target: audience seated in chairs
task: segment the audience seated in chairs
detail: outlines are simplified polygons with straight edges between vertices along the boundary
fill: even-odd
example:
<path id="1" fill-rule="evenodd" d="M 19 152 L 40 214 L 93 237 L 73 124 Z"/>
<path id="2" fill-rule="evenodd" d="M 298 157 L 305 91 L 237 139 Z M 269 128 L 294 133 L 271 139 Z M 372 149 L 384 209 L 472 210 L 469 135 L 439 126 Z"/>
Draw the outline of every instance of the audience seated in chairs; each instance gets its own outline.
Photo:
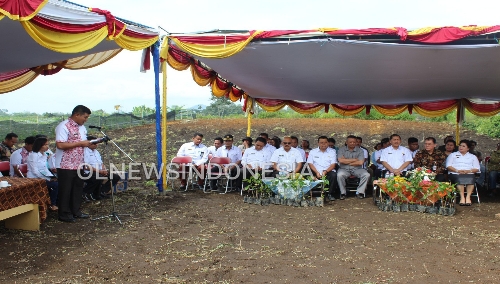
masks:
<path id="1" fill-rule="evenodd" d="M 223 139 L 220 137 L 216 137 L 214 140 L 214 144 L 212 146 L 208 147 L 207 146 L 208 154 L 209 155 L 211 155 L 213 157 L 217 156 L 216 155 L 217 150 L 223 145 Z"/>
<path id="2" fill-rule="evenodd" d="M 459 144 L 459 151 L 453 153 L 448 156 L 446 164 L 448 168 L 450 181 L 456 184 L 460 192 L 460 199 L 459 206 L 471 206 L 471 194 L 474 189 L 475 179 L 475 173 L 479 173 L 479 162 L 476 156 L 470 153 L 469 150 L 471 146 L 471 142 L 468 140 L 461 140 Z M 464 185 L 468 195 L 464 196 Z"/>
<path id="3" fill-rule="evenodd" d="M 290 136 L 292 140 L 292 142 L 291 146 L 299 151 L 301 155 L 304 162 L 307 160 L 306 153 L 304 150 L 298 147 L 298 138 L 295 136 Z"/>
<path id="4" fill-rule="evenodd" d="M 401 137 L 397 134 L 392 134 L 390 137 L 390 146 L 382 150 L 380 160 L 385 168 L 388 172 L 397 176 L 405 176 L 407 166 L 413 161 L 411 152 L 407 147 L 400 146 L 401 142 Z"/>
<path id="5" fill-rule="evenodd" d="M 243 179 L 247 179 L 254 176 L 258 173 L 262 175 L 266 174 L 262 171 L 269 169 L 270 163 L 271 153 L 263 148 L 267 143 L 266 139 L 262 137 L 258 137 L 255 142 L 254 146 L 246 150 L 243 155 L 241 163 L 243 167 L 242 171 L 243 173 Z M 243 186 L 247 185 L 245 181 L 243 181 Z"/>
<path id="6" fill-rule="evenodd" d="M 285 136 L 282 141 L 283 146 L 275 151 L 271 156 L 270 161 L 272 164 L 273 171 L 272 176 L 275 177 L 281 172 L 286 172 L 289 174 L 301 173 L 300 172 L 304 161 L 300 152 L 292 146 L 292 138 L 289 136 Z"/>
<path id="7" fill-rule="evenodd" d="M 193 168 L 197 170 L 200 175 L 198 175 L 198 185 L 199 189 L 203 189 L 205 174 L 205 164 L 208 160 L 208 149 L 205 145 L 201 143 L 203 139 L 203 134 L 199 133 L 195 133 L 192 138 L 192 142 L 189 142 L 182 145 L 178 151 L 177 156 L 188 156 L 192 158 Z M 187 180 L 185 176 L 180 176 L 181 189 L 186 189 Z"/>
<path id="8" fill-rule="evenodd" d="M 14 133 L 8 133 L 5 137 L 4 141 L 0 144 L 0 161 L 9 161 L 10 163 L 10 158 L 12 154 L 15 150 L 14 147 L 15 145 L 18 141 L 18 135 Z M 2 171 L 3 176 L 9 176 L 10 172 L 9 170 L 4 170 L 6 171 Z"/>
<path id="9" fill-rule="evenodd" d="M 242 143 L 244 144 L 238 146 L 239 149 L 241 150 L 242 154 L 246 151 L 244 150 L 251 148 L 253 145 L 253 139 L 250 137 L 246 137 L 242 139 Z"/>
<path id="10" fill-rule="evenodd" d="M 35 140 L 32 148 L 32 152 L 29 154 L 27 162 L 28 166 L 27 178 L 42 178 L 46 180 L 47 185 L 51 202 L 50 210 L 54 211 L 58 210 L 57 202 L 58 192 L 58 182 L 56 178 L 49 169 L 47 165 L 47 157 L 44 153 L 48 150 L 49 144 L 47 138 L 39 138 Z"/>
<path id="11" fill-rule="evenodd" d="M 119 174 L 113 173 L 112 182 L 110 179 L 110 174 L 102 162 L 102 158 L 97 148 L 98 144 L 94 144 L 84 148 L 84 161 L 87 167 L 84 172 L 86 179 L 82 197 L 84 201 L 98 200 L 109 197 L 106 193 L 110 192 L 111 188 L 111 185 L 116 185 L 120 178 Z M 87 136 L 87 140 L 92 140 L 97 139 L 97 137 L 91 136 Z"/>
<path id="12" fill-rule="evenodd" d="M 427 137 L 424 141 L 424 149 L 419 151 L 415 156 L 413 162 L 414 168 L 423 167 L 432 170 L 436 174 L 435 179 L 436 181 L 443 182 L 445 181 L 446 163 L 446 155 L 442 152 L 436 148 L 436 139 L 433 137 Z"/>
<path id="13" fill-rule="evenodd" d="M 242 159 L 242 154 L 239 148 L 233 145 L 233 136 L 229 134 L 226 134 L 223 139 L 224 146 L 220 147 L 215 154 L 215 157 L 225 157 L 230 158 L 231 164 L 227 165 L 221 169 L 226 174 L 231 178 L 232 186 L 234 188 L 241 188 L 242 178 L 240 167 Z M 217 180 L 212 178 L 211 183 L 211 191 L 217 191 Z M 210 169 L 216 171 L 219 169 Z"/>
<path id="14" fill-rule="evenodd" d="M 20 148 L 13 152 L 10 158 L 10 176 L 24 177 L 24 175 L 18 170 L 18 166 L 22 164 L 27 164 L 27 161 L 29 154 L 32 150 L 33 145 L 35 141 L 35 137 L 34 136 L 30 136 L 26 138 L 25 139 L 24 141 L 25 145 L 21 148 Z"/>
<path id="15" fill-rule="evenodd" d="M 339 169 L 337 175 L 338 186 L 339 186 L 341 195 L 341 199 L 346 196 L 346 181 L 350 176 L 354 176 L 360 179 L 360 181 L 356 191 L 356 196 L 361 199 L 364 198 L 365 192 L 370 176 L 366 169 L 363 169 L 363 165 L 365 162 L 365 155 L 363 150 L 357 146 L 356 136 L 350 135 L 347 138 L 346 146 L 341 147 L 338 151 L 338 159 Z"/>
<path id="16" fill-rule="evenodd" d="M 318 148 L 312 149 L 309 153 L 308 157 L 307 162 L 311 171 L 315 178 L 320 179 L 324 176 L 326 176 L 329 182 L 329 186 L 328 197 L 329 201 L 335 201 L 334 194 L 337 187 L 337 174 L 335 169 L 337 161 L 336 155 L 336 151 L 328 146 L 328 137 L 324 136 L 320 136 L 318 139 Z M 343 197 L 341 194 L 341 200 Z"/>

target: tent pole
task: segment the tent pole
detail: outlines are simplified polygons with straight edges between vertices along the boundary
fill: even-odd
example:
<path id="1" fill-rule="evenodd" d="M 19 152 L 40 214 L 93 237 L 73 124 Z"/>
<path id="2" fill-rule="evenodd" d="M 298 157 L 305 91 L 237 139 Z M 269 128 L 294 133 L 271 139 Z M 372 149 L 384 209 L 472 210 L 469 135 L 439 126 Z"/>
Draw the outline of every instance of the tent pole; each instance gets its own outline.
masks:
<path id="1" fill-rule="evenodd" d="M 163 156 L 162 165 L 162 174 L 163 186 L 166 190 L 167 186 L 166 174 L 167 168 L 167 131 L 167 75 L 166 60 L 161 65 L 162 69 L 163 85 L 163 92 L 162 115 L 163 113 L 162 122 L 163 125 L 162 130 L 162 141 L 164 141 L 162 149 L 162 158 Z M 166 54 L 168 55 L 168 49 Z M 168 44 L 167 47 L 168 48 Z"/>
<path id="2" fill-rule="evenodd" d="M 460 127 L 464 119 L 464 105 L 462 100 L 460 100 L 457 107 L 457 111 L 456 126 L 456 142 L 459 143 L 460 139 Z"/>
<path id="3" fill-rule="evenodd" d="M 252 113 L 250 112 L 248 112 L 247 119 L 247 137 L 250 137 L 251 133 L 251 125 Z"/>
<path id="4" fill-rule="evenodd" d="M 162 150 L 161 127 L 161 120 L 160 97 L 160 89 L 159 84 L 160 86 L 159 77 L 160 68 L 159 51 L 159 41 L 152 46 L 153 64 L 155 80 L 155 104 L 156 108 L 155 112 L 156 118 L 156 139 L 157 161 L 157 166 L 158 172 L 161 171 L 161 164 L 163 159 L 162 154 L 161 148 Z M 161 178 L 158 178 L 157 187 L 159 192 L 163 192 L 163 188 Z"/>

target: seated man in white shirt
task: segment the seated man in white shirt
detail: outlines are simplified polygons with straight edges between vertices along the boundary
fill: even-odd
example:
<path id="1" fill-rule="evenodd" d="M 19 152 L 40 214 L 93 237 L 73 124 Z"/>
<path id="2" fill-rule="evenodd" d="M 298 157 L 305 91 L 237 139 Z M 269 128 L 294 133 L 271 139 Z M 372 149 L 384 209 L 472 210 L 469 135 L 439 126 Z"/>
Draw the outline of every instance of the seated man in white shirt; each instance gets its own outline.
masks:
<path id="1" fill-rule="evenodd" d="M 97 148 L 98 144 L 94 144 L 84 148 L 84 162 L 88 168 L 85 171 L 86 178 L 82 197 L 84 201 L 97 200 L 105 198 L 110 198 L 105 193 L 111 191 L 110 179 L 110 175 L 103 163 L 102 158 Z M 119 174 L 113 173 L 112 181 L 112 185 L 116 185 L 120 178 Z M 92 140 L 97 139 L 97 137 L 91 136 L 87 136 L 87 140 Z"/>
<path id="2" fill-rule="evenodd" d="M 386 169 L 386 171 L 397 176 L 405 176 L 407 167 L 413 160 L 412 155 L 409 149 L 400 145 L 401 143 L 401 137 L 397 134 L 392 134 L 390 137 L 390 146 L 382 150 L 380 160 L 382 164 Z M 385 175 L 385 172 L 382 174 Z"/>
<path id="3" fill-rule="evenodd" d="M 380 160 L 382 150 L 390 146 L 390 139 L 388 138 L 384 138 L 382 139 L 381 140 L 381 145 L 380 149 L 376 151 L 374 157 L 376 164 L 376 170 L 374 171 L 374 175 L 375 179 L 377 179 L 383 177 L 383 173 L 386 169 L 385 168 Z"/>
<path id="4" fill-rule="evenodd" d="M 307 162 L 315 178 L 320 179 L 324 176 L 326 176 L 329 182 L 329 190 L 328 199 L 333 202 L 335 199 L 333 195 L 337 186 L 337 175 L 335 169 L 337 161 L 336 155 L 336 151 L 328 146 L 328 137 L 324 136 L 320 136 L 318 139 L 318 148 L 310 150 Z"/>
<path id="5" fill-rule="evenodd" d="M 270 163 L 271 153 L 263 148 L 267 143 L 266 139 L 262 137 L 258 137 L 255 141 L 254 146 L 246 150 L 243 155 L 241 163 L 243 167 L 242 171 L 243 173 L 243 179 L 247 179 L 259 173 L 263 176 L 265 176 L 266 172 L 273 172 L 269 169 L 271 164 Z M 246 184 L 244 181 L 244 187 Z"/>
<path id="6" fill-rule="evenodd" d="M 298 137 L 294 136 L 290 136 L 292 140 L 292 142 L 291 146 L 299 151 L 301 155 L 304 162 L 306 161 L 306 155 L 305 151 L 301 148 L 298 147 Z"/>
<path id="7" fill-rule="evenodd" d="M 223 139 L 221 137 L 217 137 L 214 139 L 214 143 L 213 146 L 207 147 L 208 151 L 208 155 L 212 155 L 212 157 L 215 157 L 217 151 L 223 144 Z"/>
<path id="8" fill-rule="evenodd" d="M 266 140 L 266 144 L 264 146 L 264 150 L 267 150 L 271 154 L 275 151 L 278 146 L 274 146 L 270 144 L 268 144 L 269 138 L 269 137 L 268 133 L 260 133 L 259 136 L 260 137 L 264 138 Z"/>
<path id="9" fill-rule="evenodd" d="M 241 188 L 242 176 L 240 166 L 241 166 L 242 156 L 241 150 L 237 147 L 233 145 L 233 135 L 227 134 L 222 138 L 224 142 L 224 146 L 220 147 L 215 154 L 215 157 L 227 157 L 231 159 L 231 164 L 227 165 L 221 169 L 214 167 L 210 170 L 215 171 L 224 170 L 224 174 L 228 175 L 228 177 L 231 181 L 233 188 Z M 211 191 L 217 191 L 217 180 L 212 178 L 211 183 Z"/>
<path id="10" fill-rule="evenodd" d="M 366 169 L 363 168 L 363 164 L 365 161 L 365 156 L 362 149 L 357 146 L 356 136 L 350 135 L 347 138 L 346 146 L 341 147 L 338 151 L 338 157 L 339 169 L 337 175 L 337 179 L 341 194 L 341 196 L 346 196 L 346 179 L 353 175 L 361 179 L 357 188 L 356 195 L 360 199 L 364 198 L 364 195 L 370 176 Z"/>
<path id="11" fill-rule="evenodd" d="M 408 140 L 408 150 L 409 148 L 411 155 L 412 153 L 412 160 L 415 156 L 419 151 L 419 142 L 417 138 L 415 137 L 409 137 Z M 413 160 L 408 166 L 405 170 L 410 171 L 414 169 L 415 168 L 414 165 Z"/>
<path id="12" fill-rule="evenodd" d="M 199 133 L 195 133 L 192 139 L 192 142 L 189 142 L 182 145 L 178 151 L 177 156 L 188 156 L 192 158 L 192 165 L 195 171 L 198 176 L 198 185 L 201 190 L 204 184 L 205 172 L 204 164 L 208 161 L 208 150 L 206 146 L 201 143 L 203 139 L 203 134 Z M 187 176 L 180 176 L 181 185 L 181 189 L 185 189 L 187 182 Z"/>
<path id="13" fill-rule="evenodd" d="M 296 148 L 292 147 L 292 138 L 289 136 L 284 136 L 282 144 L 284 146 L 274 151 L 269 161 L 272 162 L 273 171 L 272 176 L 275 177 L 281 172 L 294 173 L 300 173 L 302 166 L 304 161 L 300 152 Z"/>
<path id="14" fill-rule="evenodd" d="M 26 164 L 29 154 L 32 150 L 33 145 L 35 141 L 35 137 L 34 136 L 30 136 L 24 139 L 25 144 L 23 147 L 13 152 L 10 158 L 10 176 L 12 176 L 23 177 L 24 175 L 19 171 L 17 167 L 22 164 Z"/>

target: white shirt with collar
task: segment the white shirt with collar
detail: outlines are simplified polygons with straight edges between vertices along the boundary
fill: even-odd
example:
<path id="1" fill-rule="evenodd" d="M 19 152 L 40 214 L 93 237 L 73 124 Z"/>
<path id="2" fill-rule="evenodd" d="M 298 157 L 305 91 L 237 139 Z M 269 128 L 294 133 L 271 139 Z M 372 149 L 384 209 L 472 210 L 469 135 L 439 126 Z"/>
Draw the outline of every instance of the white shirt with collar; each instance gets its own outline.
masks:
<path id="1" fill-rule="evenodd" d="M 307 161 L 306 160 L 306 155 L 305 151 L 301 148 L 295 147 L 297 148 L 293 148 L 299 151 L 302 157 L 303 162 Z"/>
<path id="2" fill-rule="evenodd" d="M 177 156 L 187 156 L 191 157 L 194 164 L 198 166 L 203 164 L 207 162 L 208 158 L 208 149 L 205 145 L 201 143 L 197 145 L 196 146 L 194 142 L 190 142 L 183 144 L 178 151 Z"/>
<path id="3" fill-rule="evenodd" d="M 290 149 L 288 152 L 282 147 L 278 149 L 271 155 L 270 162 L 275 163 L 277 163 L 278 169 L 280 165 L 286 165 L 288 171 L 295 171 L 297 163 L 300 163 L 305 162 L 304 161 L 300 152 L 296 149 L 292 147 Z"/>
<path id="4" fill-rule="evenodd" d="M 333 149 L 329 147 L 323 153 L 319 148 L 317 148 L 312 149 L 309 153 L 309 155 L 306 163 L 313 164 L 317 171 L 321 173 L 332 165 L 337 163 L 337 158 L 335 149 Z M 331 171 L 336 171 L 335 168 Z"/>
<path id="5" fill-rule="evenodd" d="M 231 159 L 231 163 L 237 163 L 237 162 L 242 160 L 242 155 L 241 150 L 237 147 L 233 145 L 232 145 L 230 149 L 226 149 L 228 148 L 225 146 L 220 147 L 215 154 L 214 157 L 228 157 Z"/>
<path id="6" fill-rule="evenodd" d="M 216 152 L 221 148 L 220 146 L 217 150 L 216 147 L 212 145 L 213 146 L 207 147 L 208 152 L 209 156 L 210 154 L 214 157 L 216 156 Z"/>
<path id="7" fill-rule="evenodd" d="M 383 149 L 379 150 L 378 149 L 375 153 L 375 161 L 379 160 L 381 157 L 382 151 Z M 380 163 L 376 163 L 377 168 L 380 170 L 385 170 L 385 167 Z"/>
<path id="8" fill-rule="evenodd" d="M 98 170 L 102 170 L 103 169 L 102 164 L 103 166 L 102 158 L 99 152 L 95 149 L 94 150 L 87 147 L 85 147 L 84 150 L 84 162 L 89 165 Z M 89 173 L 87 170 L 84 172 Z"/>
<path id="9" fill-rule="evenodd" d="M 14 169 L 14 167 L 24 163 L 22 160 L 21 152 L 23 148 L 19 148 L 11 154 L 10 159 L 10 168 L 9 175 L 12 176 L 16 176 Z M 24 161 L 25 164 L 27 162 L 25 161 Z"/>
<path id="10" fill-rule="evenodd" d="M 277 148 L 276 147 L 269 144 L 265 144 L 264 149 L 265 150 L 266 150 L 272 154 L 276 149 L 277 151 Z"/>
<path id="11" fill-rule="evenodd" d="M 405 147 L 401 146 L 400 146 L 396 149 L 395 150 L 393 146 L 390 146 L 382 150 L 380 160 L 382 162 L 387 162 L 393 169 L 397 169 L 406 162 L 410 162 L 414 160 L 411 153 L 409 149 Z"/>
<path id="12" fill-rule="evenodd" d="M 468 152 L 464 155 L 457 151 L 452 153 L 447 157 L 446 164 L 447 167 L 451 166 L 453 167 L 457 170 L 468 170 L 475 169 L 480 170 L 480 165 L 478 160 L 476 156 Z M 448 173 L 455 174 L 459 174 L 456 172 L 450 172 Z"/>
<path id="13" fill-rule="evenodd" d="M 42 178 L 48 180 L 55 176 L 50 172 L 50 171 L 47 166 L 47 156 L 42 153 L 38 152 L 30 152 L 27 163 L 28 167 L 27 178 Z"/>
<path id="14" fill-rule="evenodd" d="M 259 167 L 266 169 L 270 167 L 271 166 L 270 162 L 271 154 L 270 152 L 264 149 L 260 150 L 256 150 L 254 145 L 253 147 L 247 149 L 244 153 L 242 159 L 242 166 L 251 165 L 253 169 L 254 168 Z"/>

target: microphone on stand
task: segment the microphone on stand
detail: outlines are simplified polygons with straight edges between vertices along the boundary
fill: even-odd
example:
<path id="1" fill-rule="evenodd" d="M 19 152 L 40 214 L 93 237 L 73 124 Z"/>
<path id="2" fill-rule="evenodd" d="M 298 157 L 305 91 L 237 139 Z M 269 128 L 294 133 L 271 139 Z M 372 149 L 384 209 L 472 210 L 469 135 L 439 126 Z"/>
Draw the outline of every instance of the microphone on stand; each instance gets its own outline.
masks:
<path id="1" fill-rule="evenodd" d="M 102 127 L 97 126 L 89 125 L 89 128 L 94 129 L 102 130 L 101 129 Z"/>

